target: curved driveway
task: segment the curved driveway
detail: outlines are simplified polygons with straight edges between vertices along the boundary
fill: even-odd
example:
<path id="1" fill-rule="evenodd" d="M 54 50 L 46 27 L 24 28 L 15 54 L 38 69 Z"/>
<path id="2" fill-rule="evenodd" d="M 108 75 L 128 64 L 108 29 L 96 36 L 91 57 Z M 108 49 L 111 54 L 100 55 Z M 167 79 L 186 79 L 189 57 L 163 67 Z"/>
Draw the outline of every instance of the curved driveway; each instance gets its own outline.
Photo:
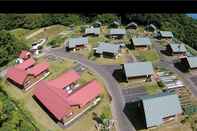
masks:
<path id="1" fill-rule="evenodd" d="M 59 57 L 65 58 L 65 57 L 70 59 L 79 61 L 82 65 L 86 66 L 92 70 L 102 78 L 105 83 L 107 90 L 108 91 L 112 98 L 112 113 L 113 117 L 116 121 L 116 127 L 118 131 L 135 131 L 135 129 L 131 123 L 127 118 L 123 112 L 123 109 L 125 105 L 124 98 L 122 93 L 121 88 L 119 84 L 112 76 L 112 75 L 106 66 L 99 65 L 94 63 L 95 62 L 90 61 L 79 55 L 73 53 L 69 53 L 65 52 L 64 48 L 60 48 L 58 49 L 51 49 L 50 51 L 44 52 L 48 55 L 53 55 Z"/>

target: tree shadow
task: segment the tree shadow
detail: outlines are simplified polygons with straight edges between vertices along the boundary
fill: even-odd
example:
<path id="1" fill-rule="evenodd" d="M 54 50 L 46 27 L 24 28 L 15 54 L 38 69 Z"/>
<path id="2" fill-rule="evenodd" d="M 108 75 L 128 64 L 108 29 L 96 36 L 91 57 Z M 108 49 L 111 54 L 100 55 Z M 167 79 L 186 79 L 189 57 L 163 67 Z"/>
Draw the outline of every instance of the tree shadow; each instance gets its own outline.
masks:
<path id="1" fill-rule="evenodd" d="M 118 69 L 114 70 L 114 71 L 112 75 L 118 82 L 127 82 L 126 77 L 124 74 L 123 70 L 121 69 Z"/>
<path id="2" fill-rule="evenodd" d="M 92 120 L 93 120 L 98 124 L 104 124 L 103 121 L 103 120 L 102 116 L 97 114 L 98 113 L 93 112 L 92 115 Z"/>
<path id="3" fill-rule="evenodd" d="M 141 101 L 138 101 L 134 102 L 126 103 L 126 104 L 123 111 L 129 120 L 134 126 L 136 130 L 146 129 L 146 123 L 143 107 L 143 105 Z"/>
<path id="4" fill-rule="evenodd" d="M 174 65 L 177 69 L 184 73 L 190 72 L 189 71 L 187 66 L 185 66 L 187 65 L 180 62 L 175 62 Z"/>

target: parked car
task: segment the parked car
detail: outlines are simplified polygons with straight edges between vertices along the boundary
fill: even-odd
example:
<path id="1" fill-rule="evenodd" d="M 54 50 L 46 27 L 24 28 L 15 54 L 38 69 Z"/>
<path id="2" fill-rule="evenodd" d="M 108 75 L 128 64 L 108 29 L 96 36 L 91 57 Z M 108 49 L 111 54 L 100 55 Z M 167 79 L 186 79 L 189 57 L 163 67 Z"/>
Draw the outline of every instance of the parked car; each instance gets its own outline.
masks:
<path id="1" fill-rule="evenodd" d="M 47 40 L 46 38 L 42 38 L 44 39 L 40 39 L 32 44 L 32 48 L 30 49 L 34 50 L 37 50 L 41 48 L 42 48 L 42 47 Z"/>

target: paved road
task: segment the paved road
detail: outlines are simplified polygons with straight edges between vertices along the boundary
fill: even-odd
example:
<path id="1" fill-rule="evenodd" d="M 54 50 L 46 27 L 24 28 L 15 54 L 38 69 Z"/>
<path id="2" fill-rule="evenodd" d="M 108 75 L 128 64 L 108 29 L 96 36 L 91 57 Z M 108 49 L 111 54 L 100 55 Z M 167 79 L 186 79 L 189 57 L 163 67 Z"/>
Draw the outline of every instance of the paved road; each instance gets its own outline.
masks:
<path id="1" fill-rule="evenodd" d="M 179 76 L 186 86 L 188 86 L 191 90 L 193 95 L 197 97 L 197 86 L 195 84 L 195 82 L 194 84 L 190 78 L 192 77 L 187 73 L 184 73 L 179 70 L 175 67 L 173 62 L 172 59 L 169 58 L 160 52 L 161 48 L 162 49 L 160 45 L 159 47 L 159 43 L 158 43 L 154 45 L 155 47 L 155 48 L 159 54 L 160 56 L 160 61 L 158 65 L 168 68 L 169 70 L 175 73 Z"/>
<path id="2" fill-rule="evenodd" d="M 109 67 L 105 65 L 104 66 L 95 64 L 95 63 L 88 60 L 79 55 L 71 53 L 66 53 L 63 47 L 58 49 L 52 49 L 51 51 L 45 52 L 47 56 L 48 55 L 53 55 L 61 57 L 68 58 L 79 61 L 81 64 L 86 66 L 94 71 L 102 78 L 107 86 L 106 87 L 109 93 L 112 97 L 112 114 L 117 123 L 117 130 L 120 131 L 135 131 L 135 129 L 126 116 L 123 112 L 124 107 L 125 105 L 125 101 L 122 93 L 121 88 L 117 81 L 112 77 L 111 72 L 110 70 L 109 72 Z"/>
<path id="3" fill-rule="evenodd" d="M 125 101 L 129 103 L 130 102 L 134 102 L 139 100 L 139 97 L 143 96 L 148 95 L 145 89 L 143 88 L 145 87 L 138 87 L 134 88 L 126 88 L 121 91 L 123 92 L 125 99 Z"/>

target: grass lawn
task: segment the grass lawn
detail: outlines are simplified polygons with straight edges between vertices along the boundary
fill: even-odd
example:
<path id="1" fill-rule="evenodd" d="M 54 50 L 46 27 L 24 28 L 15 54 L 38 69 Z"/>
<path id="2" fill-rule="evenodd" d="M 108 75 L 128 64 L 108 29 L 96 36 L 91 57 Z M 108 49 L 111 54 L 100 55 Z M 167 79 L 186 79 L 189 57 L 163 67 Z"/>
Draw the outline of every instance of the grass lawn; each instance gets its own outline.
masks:
<path id="1" fill-rule="evenodd" d="M 31 30 L 20 28 L 15 29 L 10 31 L 10 33 L 14 35 L 17 39 L 23 39 L 28 47 L 31 47 L 31 45 L 33 42 L 38 40 L 39 39 L 48 37 L 48 39 L 49 41 L 58 36 L 60 32 L 66 31 L 67 28 L 65 26 L 61 25 L 51 25 L 53 26 L 45 27 L 46 30 L 44 31 L 43 29 L 45 28 L 39 28 Z M 30 35 L 31 35 L 34 34 L 31 38 L 27 39 L 25 38 Z M 36 33 L 37 32 L 39 33 Z"/>
<path id="2" fill-rule="evenodd" d="M 31 32 L 31 30 L 21 28 L 17 28 L 17 29 L 12 30 L 9 32 L 17 38 L 20 39 L 24 39 L 27 34 Z"/>
<path id="3" fill-rule="evenodd" d="M 58 34 L 62 32 L 67 28 L 65 26 L 61 25 L 53 25 L 48 27 L 47 28 L 46 26 L 45 31 L 43 31 L 37 34 L 28 40 L 31 41 L 32 41 L 32 42 L 42 38 L 44 38 L 48 37 L 49 42 L 50 40 L 58 35 L 60 35 Z"/>
<path id="4" fill-rule="evenodd" d="M 135 30 L 130 30 L 129 33 L 129 38 L 135 37 L 135 36 L 139 37 L 144 35 L 144 27 L 140 26 L 137 26 L 139 27 Z"/>
<path id="5" fill-rule="evenodd" d="M 148 61 L 155 62 L 159 60 L 159 56 L 155 50 L 153 49 L 149 50 L 143 51 L 136 51 L 138 50 L 132 51 L 135 57 L 140 60 L 144 61 Z"/>
<path id="6" fill-rule="evenodd" d="M 97 57 L 95 58 L 95 62 L 98 64 L 107 64 L 105 65 L 110 64 L 123 64 L 125 60 L 123 56 L 118 57 L 120 58 L 115 59 L 111 58 L 107 58 Z"/>
<path id="7" fill-rule="evenodd" d="M 16 28 L 18 29 L 11 30 L 10 33 L 15 36 L 18 40 L 23 40 L 24 42 L 27 46 L 27 47 L 31 47 L 31 42 L 25 39 L 25 38 L 27 35 L 28 34 L 32 32 L 32 30 L 25 29 L 21 28 Z"/>
<path id="8" fill-rule="evenodd" d="M 162 91 L 161 88 L 156 84 L 158 83 L 145 83 L 144 86 L 146 91 L 149 95 L 153 95 L 158 93 Z"/>
<path id="9" fill-rule="evenodd" d="M 88 70 L 86 70 L 80 75 L 81 77 L 79 81 L 80 86 L 81 85 L 85 84 L 89 81 L 94 80 L 92 79 L 96 79 L 95 75 Z"/>
<path id="10" fill-rule="evenodd" d="M 69 70 L 70 69 L 74 66 L 73 61 L 72 61 L 68 59 L 64 59 L 64 61 L 56 61 L 52 60 L 54 61 L 50 60 L 48 61 L 50 65 L 49 69 L 50 71 L 50 75 L 46 78 L 49 79 L 53 79 L 55 78 L 64 72 Z"/>
<path id="11" fill-rule="evenodd" d="M 92 47 L 94 47 L 98 45 L 98 42 L 108 42 L 111 40 L 109 39 L 102 34 L 101 34 L 97 37 L 88 37 L 89 45 Z"/>
<path id="12" fill-rule="evenodd" d="M 188 125 L 192 125 L 190 126 L 194 129 L 192 130 L 196 130 L 197 128 L 197 113 L 195 113 L 189 117 L 186 119 L 185 118 L 185 123 L 190 124 Z"/>
<path id="13" fill-rule="evenodd" d="M 139 130 L 142 131 L 192 131 L 192 129 L 188 126 L 190 125 L 184 125 L 179 122 L 172 122 L 174 121 L 170 122 L 164 125 L 162 125 L 156 128 L 149 129 Z"/>

